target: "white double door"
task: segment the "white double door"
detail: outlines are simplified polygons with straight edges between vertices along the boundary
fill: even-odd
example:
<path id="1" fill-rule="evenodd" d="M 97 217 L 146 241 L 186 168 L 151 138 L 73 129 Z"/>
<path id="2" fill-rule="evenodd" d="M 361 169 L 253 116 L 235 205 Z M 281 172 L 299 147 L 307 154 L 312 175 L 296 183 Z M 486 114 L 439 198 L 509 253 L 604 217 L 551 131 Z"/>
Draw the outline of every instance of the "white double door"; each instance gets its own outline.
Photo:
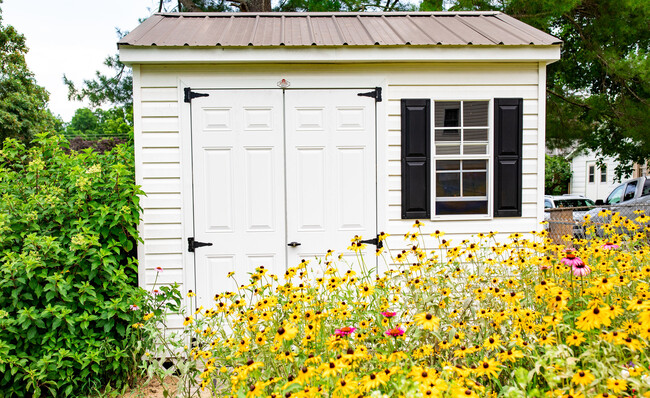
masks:
<path id="1" fill-rule="evenodd" d="M 280 276 L 290 267 L 298 265 L 302 259 L 312 260 L 310 264 L 319 269 L 314 257 L 324 255 L 329 248 L 345 255 L 348 262 L 355 262 L 355 255 L 346 250 L 355 234 L 367 239 L 376 237 L 376 181 L 375 104 L 372 98 L 357 96 L 365 90 L 196 90 L 210 95 L 192 99 L 192 128 L 194 239 L 213 245 L 196 248 L 194 255 L 197 305 L 212 306 L 214 294 L 235 289 L 235 282 L 226 275 L 234 271 L 237 285 L 248 284 L 249 275 L 259 265 Z M 376 265 L 375 246 L 369 245 L 364 256 L 370 268 Z"/>

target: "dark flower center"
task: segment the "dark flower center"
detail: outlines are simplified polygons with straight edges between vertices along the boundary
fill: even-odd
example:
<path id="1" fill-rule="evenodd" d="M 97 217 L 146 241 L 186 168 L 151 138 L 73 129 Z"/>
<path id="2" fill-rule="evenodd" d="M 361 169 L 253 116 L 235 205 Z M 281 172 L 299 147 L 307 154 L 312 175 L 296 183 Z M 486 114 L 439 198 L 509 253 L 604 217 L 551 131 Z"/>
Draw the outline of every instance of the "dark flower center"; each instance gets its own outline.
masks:
<path id="1" fill-rule="evenodd" d="M 432 319 L 432 315 L 428 313 L 427 313 L 425 317 L 427 319 L 425 320 L 430 320 Z"/>

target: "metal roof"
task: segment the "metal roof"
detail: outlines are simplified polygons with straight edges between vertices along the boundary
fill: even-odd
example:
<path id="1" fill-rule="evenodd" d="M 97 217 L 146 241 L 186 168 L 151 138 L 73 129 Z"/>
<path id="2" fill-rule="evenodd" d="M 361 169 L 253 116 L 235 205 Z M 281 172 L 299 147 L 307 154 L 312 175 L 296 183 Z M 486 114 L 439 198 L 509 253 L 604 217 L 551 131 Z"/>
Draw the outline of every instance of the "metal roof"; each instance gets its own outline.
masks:
<path id="1" fill-rule="evenodd" d="M 561 44 L 560 40 L 554 37 L 500 12 L 416 12 L 360 13 L 337 12 L 333 13 L 162 13 L 153 15 L 118 42 L 118 46 L 209 47 L 215 46 L 230 47 L 255 46 L 262 47 L 287 46 L 393 46 L 416 45 L 420 46 L 437 45 L 554 45 Z"/>

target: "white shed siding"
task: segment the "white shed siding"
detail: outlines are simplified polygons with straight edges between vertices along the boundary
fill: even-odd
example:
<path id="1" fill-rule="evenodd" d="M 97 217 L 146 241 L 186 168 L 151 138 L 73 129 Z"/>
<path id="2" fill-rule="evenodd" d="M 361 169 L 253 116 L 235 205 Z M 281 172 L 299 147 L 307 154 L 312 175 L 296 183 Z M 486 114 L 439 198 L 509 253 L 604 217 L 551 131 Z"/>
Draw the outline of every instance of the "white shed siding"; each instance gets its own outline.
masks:
<path id="1" fill-rule="evenodd" d="M 587 181 L 588 175 L 587 164 L 593 162 L 597 162 L 598 156 L 589 150 L 574 157 L 571 161 L 571 171 L 570 192 L 573 194 L 582 195 L 593 200 L 600 199 L 604 200 L 613 189 L 621 182 L 615 178 L 615 169 L 618 164 L 615 159 L 608 157 L 604 159 L 606 167 L 607 183 L 600 183 L 600 168 L 596 165 L 595 176 L 595 182 L 592 184 L 599 184 L 598 191 L 598 197 L 591 195 L 587 188 Z M 623 179 L 631 177 L 627 176 Z"/>
<path id="2" fill-rule="evenodd" d="M 144 243 L 141 250 L 144 254 L 144 263 L 140 265 L 144 270 L 144 277 L 140 282 L 143 287 L 151 289 L 155 281 L 158 285 L 178 282 L 183 290 L 187 289 L 185 282 L 183 227 L 182 168 L 181 143 L 179 117 L 180 117 L 178 85 L 175 81 L 165 84 L 152 84 L 141 78 L 134 89 L 140 99 L 136 113 L 136 131 L 140 135 L 137 143 L 136 160 L 139 166 L 138 181 L 146 195 L 141 200 L 143 212 L 140 230 Z M 161 273 L 155 272 L 156 267 L 161 267 L 165 270 Z M 145 71 L 139 76 L 148 76 Z"/>
<path id="3" fill-rule="evenodd" d="M 542 188 L 538 188 L 544 164 L 538 160 L 539 153 L 543 153 L 539 131 L 544 119 L 539 117 L 544 98 L 540 98 L 540 63 L 467 63 L 314 65 L 297 64 L 287 65 L 140 65 L 136 74 L 136 147 L 138 182 L 148 195 L 141 201 L 144 212 L 141 230 L 144 241 L 139 253 L 145 255 L 142 286 L 150 286 L 156 276 L 155 267 L 160 266 L 166 270 L 157 277 L 159 282 L 169 283 L 175 281 L 184 284 L 182 291 L 193 288 L 194 272 L 191 253 L 187 253 L 186 239 L 192 231 L 190 141 L 189 107 L 181 101 L 182 87 L 205 88 L 275 88 L 278 81 L 285 77 L 291 84 L 290 88 L 365 88 L 378 86 L 384 88 L 384 101 L 377 104 L 377 123 L 378 229 L 394 235 L 390 243 L 393 248 L 401 246 L 401 235 L 412 228 L 413 220 L 401 220 L 400 98 L 429 98 L 433 100 L 492 99 L 496 97 L 519 97 L 524 99 L 523 142 L 523 214 L 521 218 L 483 218 L 459 220 L 425 220 L 428 230 L 438 229 L 447 232 L 446 238 L 458 242 L 474 233 L 496 231 L 505 234 L 538 230 L 540 221 Z"/>

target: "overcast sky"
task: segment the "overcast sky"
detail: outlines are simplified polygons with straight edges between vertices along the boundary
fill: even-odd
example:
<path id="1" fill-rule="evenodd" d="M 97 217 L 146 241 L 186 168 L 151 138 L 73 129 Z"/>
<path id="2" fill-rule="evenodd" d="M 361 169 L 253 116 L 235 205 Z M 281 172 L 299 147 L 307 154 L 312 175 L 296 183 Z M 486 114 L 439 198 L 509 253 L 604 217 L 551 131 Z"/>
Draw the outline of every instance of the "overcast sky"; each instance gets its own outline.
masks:
<path id="1" fill-rule="evenodd" d="M 12 25 L 25 36 L 29 50 L 27 57 L 28 66 L 35 76 L 39 85 L 44 86 L 50 93 L 50 108 L 55 115 L 60 115 L 65 122 L 69 121 L 76 109 L 86 105 L 80 102 L 67 101 L 67 88 L 62 81 L 63 74 L 80 85 L 84 79 L 92 79 L 96 70 L 108 71 L 102 64 L 107 55 L 117 53 L 116 43 L 118 39 L 115 28 L 125 31 L 129 31 L 136 27 L 139 19 L 148 17 L 157 0 L 112 0 L 108 1 L 92 0 L 4 0 L 1 5 L 3 24 Z"/>

